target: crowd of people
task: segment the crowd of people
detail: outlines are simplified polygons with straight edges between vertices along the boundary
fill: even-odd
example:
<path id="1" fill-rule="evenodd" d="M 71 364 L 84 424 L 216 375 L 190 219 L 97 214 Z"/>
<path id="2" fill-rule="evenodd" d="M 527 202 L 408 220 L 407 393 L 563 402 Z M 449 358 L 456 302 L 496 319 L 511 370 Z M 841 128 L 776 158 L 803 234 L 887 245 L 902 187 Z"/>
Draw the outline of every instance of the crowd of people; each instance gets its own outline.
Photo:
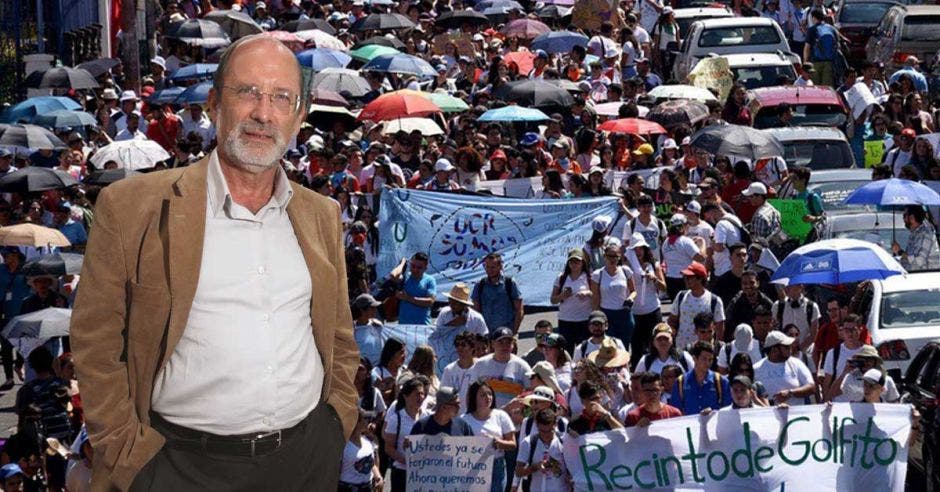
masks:
<path id="1" fill-rule="evenodd" d="M 54 128 L 65 147 L 0 148 L 0 176 L 30 167 L 56 168 L 83 182 L 96 168 L 90 158 L 113 142 L 137 139 L 159 143 L 171 156 L 145 172 L 190 166 L 213 153 L 216 130 L 203 103 L 159 103 L 150 96 L 174 85 L 169 75 L 187 65 L 217 60 L 225 48 L 211 49 L 172 36 L 174 25 L 224 8 L 242 11 L 266 32 L 281 31 L 290 22 L 320 21 L 346 48 L 383 42 L 429 63 L 437 75 L 425 77 L 381 71 L 362 71 L 368 90 L 345 98 L 354 110 L 399 89 L 448 94 L 466 102 L 467 109 L 431 115 L 444 133 L 388 132 L 389 121 L 323 122 L 308 117 L 281 162 L 286 178 L 336 200 L 343 225 L 353 330 L 382 328 L 386 323 L 429 325 L 454 333 L 455 358 L 441 370 L 434 349 L 423 344 L 408 353 L 405 342 L 393 337 L 363 353 L 354 383 L 360 395 L 358 423 L 343 452 L 340 491 L 381 490 L 387 477 L 393 492 L 406 490 L 405 453 L 411 435 L 487 436 L 497 451 L 491 478 L 492 490 L 570 490 L 561 443 L 580 435 L 727 409 L 839 402 L 900 402 L 898 386 L 886 372 L 850 290 L 828 300 L 814 299 L 811 287 L 772 285 L 773 266 L 763 260 L 794 246 L 783 230 L 781 213 L 769 202 L 788 183 L 806 204 L 805 222 L 816 223 L 826 215 L 820 195 L 808 188 L 813 170 L 787 166 L 782 157 L 752 160 L 710 153 L 691 145 L 696 130 L 715 124 L 753 125 L 745 86 L 735 82 L 724 101 L 708 100 L 703 118 L 666 126 L 664 135 L 603 132 L 597 127 L 608 119 L 639 118 L 661 101 L 646 95 L 658 86 L 676 84 L 672 72 L 674 48 L 682 42 L 672 5 L 658 0 L 625 0 L 613 6 L 617 22 L 605 20 L 592 29 L 573 26 L 563 1 L 507 6 L 490 25 L 468 22 L 453 29 L 470 43 L 437 50 L 434 38 L 449 31 L 435 20 L 474 5 L 459 1 L 343 1 L 164 0 L 155 53 L 139 88 L 128 85 L 120 63 L 98 75 L 99 89 L 65 93 L 97 118 L 97 126 Z M 505 274 L 499 252 L 484 257 L 478 283 L 454 285 L 443 308 L 427 252 L 417 251 L 384 277 L 376 269 L 379 253 L 378 196 L 392 187 L 486 196 L 486 181 L 541 177 L 540 200 L 611 196 L 620 200 L 620 213 L 593 217 L 591 238 L 580 248 L 571 249 L 551 288 L 550 302 L 557 307 L 557 323 L 541 320 L 535 326 L 536 348 L 521 354 L 518 342 L 526 308 L 523 292 L 532 288 Z M 728 8 L 737 16 L 764 16 L 778 21 L 804 63 L 795 64 L 799 79 L 780 78 L 780 85 L 832 85 L 841 95 L 860 81 L 881 101 L 843 126 L 857 163 L 872 164 L 872 179 L 940 180 L 940 162 L 929 138 L 940 111 L 929 103 L 924 63 L 911 55 L 897 73 L 871 61 L 842 65 L 817 47 L 842 36 L 833 25 L 833 11 L 816 0 L 733 1 Z M 79 384 L 66 337 L 53 339 L 23 354 L 3 338 L 4 391 L 16 389 L 17 429 L 0 450 L 0 490 L 88 490 L 94 453 L 83 427 Z M 36 193 L 5 193 L 0 202 L 0 228 L 29 223 L 58 229 L 72 245 L 59 251 L 81 252 L 93 225 L 99 185 L 84 184 Z M 23 274 L 23 264 L 53 251 L 49 248 L 3 248 L 3 322 L 49 307 L 71 307 L 79 275 Z M 539 125 L 479 122 L 482 113 L 509 105 L 504 85 L 526 79 L 552 82 L 568 89 L 574 103 L 568 107 L 542 107 L 550 118 Z M 911 239 L 890 246 L 906 269 L 940 268 L 934 218 L 925 208 L 909 205 L 902 214 Z M 530 51 L 531 36 L 502 34 L 501 25 L 520 19 L 540 19 L 555 29 L 582 32 L 590 41 L 562 52 Z M 280 106 L 315 101 L 317 96 L 264 92 L 253 86 L 226 87 L 241 100 Z M 412 25 L 394 30 L 353 28 L 358 20 L 379 13 L 400 13 Z M 612 187 L 612 172 L 656 169 L 656 174 L 634 173 Z M 871 162 L 871 141 L 883 142 L 879 162 Z M 114 159 L 100 169 L 127 167 Z"/>

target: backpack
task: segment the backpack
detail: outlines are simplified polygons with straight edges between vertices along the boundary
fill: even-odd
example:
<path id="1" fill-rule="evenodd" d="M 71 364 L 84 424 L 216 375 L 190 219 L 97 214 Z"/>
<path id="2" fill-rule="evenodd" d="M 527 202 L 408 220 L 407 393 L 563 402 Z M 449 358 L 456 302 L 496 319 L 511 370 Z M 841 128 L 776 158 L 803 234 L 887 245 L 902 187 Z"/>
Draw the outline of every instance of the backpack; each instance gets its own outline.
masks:
<path id="1" fill-rule="evenodd" d="M 645 372 L 650 372 L 652 365 L 655 360 L 656 355 L 650 352 L 644 355 L 641 360 L 640 363 L 644 365 L 645 369 Z M 677 359 L 680 365 L 686 373 L 690 369 L 687 362 L 686 358 L 682 356 L 682 354 L 677 352 Z"/>
<path id="2" fill-rule="evenodd" d="M 482 279 L 475 284 L 471 297 L 472 300 L 482 305 L 482 283 L 487 279 Z M 512 295 L 514 288 L 514 282 L 511 276 L 503 276 L 505 286 L 506 294 L 511 303 L 513 299 Z"/>
<path id="3" fill-rule="evenodd" d="M 690 292 L 690 290 L 683 290 L 678 293 L 673 306 L 675 306 L 677 322 L 677 326 L 681 326 L 681 306 L 687 296 Z M 719 299 L 713 292 L 705 290 L 711 296 L 710 303 L 710 314 L 714 315 Z"/>
<path id="4" fill-rule="evenodd" d="M 835 61 L 838 48 L 837 39 L 837 34 L 835 28 L 825 23 L 816 24 L 816 41 L 813 46 L 813 61 Z"/>
<path id="5" fill-rule="evenodd" d="M 723 397 L 722 393 L 721 378 L 721 374 L 715 372 L 715 385 L 717 396 L 717 406 L 721 407 Z M 684 392 L 683 388 L 684 374 L 678 377 L 676 384 L 677 384 L 678 394 L 680 401 L 679 406 L 682 407 L 684 402 Z"/>
<path id="6" fill-rule="evenodd" d="M 744 228 L 740 226 L 732 220 L 726 217 L 725 217 L 717 221 L 716 225 L 724 221 L 730 224 L 738 231 L 740 238 L 740 242 L 746 246 L 750 246 L 752 242 L 752 238 L 749 232 Z"/>
<path id="7" fill-rule="evenodd" d="M 812 301 L 807 298 L 806 306 L 805 310 L 806 310 L 807 327 L 811 326 L 812 320 L 813 311 L 812 307 L 816 304 Z M 782 321 L 783 311 L 785 307 L 785 303 L 778 300 L 778 305 L 776 311 L 776 319 L 778 324 L 782 325 Z M 781 329 L 783 328 L 781 325 Z"/>

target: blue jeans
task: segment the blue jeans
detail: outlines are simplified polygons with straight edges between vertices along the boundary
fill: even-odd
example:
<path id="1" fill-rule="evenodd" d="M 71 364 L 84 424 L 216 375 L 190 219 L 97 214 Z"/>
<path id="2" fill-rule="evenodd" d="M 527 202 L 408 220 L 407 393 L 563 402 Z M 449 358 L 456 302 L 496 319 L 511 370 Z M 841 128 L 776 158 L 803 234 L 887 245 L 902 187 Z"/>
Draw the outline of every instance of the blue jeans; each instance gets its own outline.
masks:
<path id="1" fill-rule="evenodd" d="M 491 480 L 491 492 L 505 492 L 507 483 L 506 480 L 507 476 L 506 471 L 506 457 L 493 459 L 493 464 Z"/>
<path id="2" fill-rule="evenodd" d="M 608 318 L 608 335 L 620 339 L 625 347 L 629 347 L 633 336 L 635 326 L 633 316 L 630 310 L 625 308 L 616 310 L 611 310 L 602 308 L 602 310 Z"/>

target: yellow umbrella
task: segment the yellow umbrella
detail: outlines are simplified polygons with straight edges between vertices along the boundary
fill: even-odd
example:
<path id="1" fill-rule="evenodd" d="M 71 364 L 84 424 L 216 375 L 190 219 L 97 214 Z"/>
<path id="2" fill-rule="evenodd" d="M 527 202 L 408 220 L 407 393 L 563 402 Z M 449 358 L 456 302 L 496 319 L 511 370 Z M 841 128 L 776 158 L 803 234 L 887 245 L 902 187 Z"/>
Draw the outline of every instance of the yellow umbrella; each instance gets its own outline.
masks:
<path id="1" fill-rule="evenodd" d="M 0 245 L 5 246 L 27 246 L 38 247 L 51 246 L 66 247 L 71 246 L 70 242 L 59 230 L 33 224 L 26 223 L 0 228 Z"/>

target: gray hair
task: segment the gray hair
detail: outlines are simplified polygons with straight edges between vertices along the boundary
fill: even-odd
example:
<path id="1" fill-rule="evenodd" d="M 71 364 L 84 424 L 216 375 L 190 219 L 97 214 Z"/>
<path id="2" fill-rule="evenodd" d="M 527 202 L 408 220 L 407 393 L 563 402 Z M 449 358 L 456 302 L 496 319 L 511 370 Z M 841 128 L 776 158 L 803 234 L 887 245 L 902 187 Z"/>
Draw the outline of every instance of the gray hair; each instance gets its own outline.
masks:
<path id="1" fill-rule="evenodd" d="M 224 84 L 224 79 L 228 64 L 235 51 L 241 46 L 255 40 L 262 39 L 273 39 L 262 34 L 254 34 L 240 38 L 226 48 L 220 57 L 213 81 L 213 88 L 217 94 L 221 94 Z M 311 77 L 311 71 L 303 67 L 294 58 L 300 73 L 299 82 L 299 108 L 306 114 L 310 98 L 310 94 L 308 89 Z"/>

